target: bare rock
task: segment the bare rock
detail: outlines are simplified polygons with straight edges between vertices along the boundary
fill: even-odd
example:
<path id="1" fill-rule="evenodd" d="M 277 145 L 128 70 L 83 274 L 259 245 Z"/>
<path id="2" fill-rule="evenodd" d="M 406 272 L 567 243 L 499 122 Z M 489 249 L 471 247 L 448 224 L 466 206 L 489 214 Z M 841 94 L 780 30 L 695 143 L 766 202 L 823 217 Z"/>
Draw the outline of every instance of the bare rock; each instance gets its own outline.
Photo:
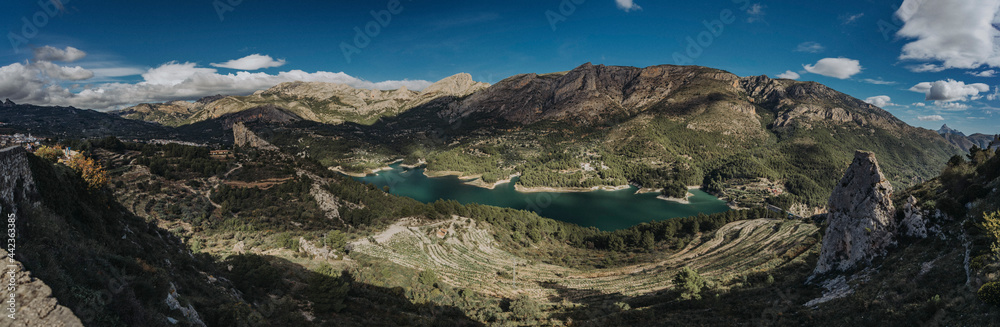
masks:
<path id="1" fill-rule="evenodd" d="M 243 254 L 247 251 L 245 249 L 245 245 L 244 241 L 240 241 L 234 245 L 232 249 L 232 252 L 238 254 Z"/>
<path id="2" fill-rule="evenodd" d="M 900 224 L 900 228 L 904 236 L 923 238 L 927 238 L 926 220 L 922 211 L 917 205 L 917 199 L 911 195 L 903 206 L 903 215 L 904 217 Z"/>
<path id="3" fill-rule="evenodd" d="M 14 314 L 14 319 L 10 319 L 9 312 L 6 307 L 0 320 L 0 327 L 44 326 L 67 327 L 83 326 L 81 320 L 68 308 L 59 304 L 57 299 L 52 294 L 51 288 L 39 279 L 32 277 L 30 272 L 26 270 L 22 264 L 16 260 L 3 272 L 5 279 L 10 277 L 9 272 L 14 271 L 15 287 L 14 295 L 16 310 Z M 0 257 L 6 258 L 9 254 L 4 250 L 0 248 Z M 5 307 L 9 304 L 5 300 Z"/>
<path id="4" fill-rule="evenodd" d="M 252 147 L 267 150 L 271 150 L 276 151 L 280 149 L 258 136 L 252 131 L 245 126 L 242 122 L 239 122 L 234 124 L 232 128 L 234 137 L 234 142 L 237 146 L 246 147 Z"/>
<path id="5" fill-rule="evenodd" d="M 300 237 L 299 242 L 300 250 L 305 253 L 316 258 L 320 258 L 324 260 L 339 259 L 336 248 L 335 250 L 326 245 L 319 247 L 304 238 Z"/>
<path id="6" fill-rule="evenodd" d="M 839 183 L 834 190 L 828 204 L 829 211 L 828 216 L 829 226 L 823 239 L 820 257 L 813 275 L 834 271 L 845 271 L 871 262 L 874 258 L 884 255 L 887 247 L 895 243 L 894 236 L 897 226 L 894 217 L 895 209 L 891 200 L 892 187 L 881 172 L 874 154 L 869 152 L 857 151 L 852 163 Z"/>

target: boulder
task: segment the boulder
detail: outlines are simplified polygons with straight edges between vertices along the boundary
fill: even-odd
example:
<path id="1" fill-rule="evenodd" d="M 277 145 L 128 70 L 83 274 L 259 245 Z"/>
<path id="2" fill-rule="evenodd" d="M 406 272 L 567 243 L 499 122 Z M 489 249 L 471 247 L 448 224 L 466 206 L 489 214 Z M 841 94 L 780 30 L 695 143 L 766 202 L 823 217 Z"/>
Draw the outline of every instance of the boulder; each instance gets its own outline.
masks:
<path id="1" fill-rule="evenodd" d="M 927 236 L 926 220 L 922 211 L 917 205 L 917 199 L 911 195 L 903 206 L 903 218 L 900 224 L 900 228 L 903 235 L 911 237 L 926 238 Z"/>

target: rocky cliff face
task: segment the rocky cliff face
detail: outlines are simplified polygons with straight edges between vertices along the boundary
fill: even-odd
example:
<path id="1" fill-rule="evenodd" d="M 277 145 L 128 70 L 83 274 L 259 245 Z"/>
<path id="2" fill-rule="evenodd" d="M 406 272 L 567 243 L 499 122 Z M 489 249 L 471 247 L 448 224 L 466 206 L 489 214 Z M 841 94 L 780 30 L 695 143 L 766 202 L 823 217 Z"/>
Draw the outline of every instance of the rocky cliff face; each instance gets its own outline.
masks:
<path id="1" fill-rule="evenodd" d="M 216 120 L 222 125 L 222 129 L 227 130 L 232 128 L 236 123 L 261 122 L 284 124 L 296 121 L 301 121 L 302 118 L 292 113 L 273 105 L 266 105 L 264 106 L 256 107 L 242 111 L 221 116 Z"/>
<path id="2" fill-rule="evenodd" d="M 237 122 L 232 127 L 234 138 L 234 144 L 243 147 L 252 147 L 267 150 L 277 151 L 279 149 L 265 140 L 259 137 L 252 131 L 245 126 L 242 122 Z"/>
<path id="3" fill-rule="evenodd" d="M 0 151 L 0 172 L 2 172 L 2 176 L 0 176 L 0 204 L 5 212 L 12 212 L 16 214 L 19 212 L 18 203 L 33 203 L 37 195 L 37 191 L 27 158 L 27 151 L 20 147 L 10 147 Z"/>
<path id="4" fill-rule="evenodd" d="M 80 320 L 67 308 L 58 304 L 57 299 L 53 297 L 51 288 L 42 281 L 34 277 L 17 258 L 21 257 L 17 251 L 22 251 L 26 242 L 20 234 L 25 231 L 26 217 L 21 205 L 35 205 L 38 193 L 28 160 L 26 151 L 20 147 L 10 147 L 0 151 L 0 171 L 3 175 L 0 179 L 0 204 L 5 214 L 13 213 L 17 219 L 15 251 L 11 262 L 4 263 L 11 265 L 4 272 L 4 277 L 12 277 L 15 287 L 14 294 L 18 309 L 14 320 L 0 316 L 0 326 L 83 326 Z M 0 251 L 0 258 L 9 258 L 5 246 Z M 13 276 L 7 274 L 8 270 L 15 271 Z"/>
<path id="5" fill-rule="evenodd" d="M 895 243 L 894 234 L 896 230 L 895 209 L 891 200 L 892 187 L 881 172 L 874 154 L 869 152 L 858 151 L 852 163 L 839 183 L 835 188 L 828 203 L 828 219 L 829 225 L 823 239 L 820 257 L 813 274 L 821 274 L 833 271 L 845 271 L 871 262 L 875 258 L 885 254 L 886 247 Z"/>

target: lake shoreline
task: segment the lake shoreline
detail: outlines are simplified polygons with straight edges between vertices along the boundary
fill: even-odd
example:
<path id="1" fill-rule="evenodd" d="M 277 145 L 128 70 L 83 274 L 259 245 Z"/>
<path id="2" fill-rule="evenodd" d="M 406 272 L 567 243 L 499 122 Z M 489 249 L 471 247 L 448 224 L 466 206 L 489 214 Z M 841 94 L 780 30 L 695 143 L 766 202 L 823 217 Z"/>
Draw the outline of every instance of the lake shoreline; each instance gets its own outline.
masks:
<path id="1" fill-rule="evenodd" d="M 661 196 L 656 188 L 640 188 L 635 185 L 608 185 L 584 188 L 580 187 L 526 187 L 517 185 L 519 175 L 510 170 L 503 173 L 506 179 L 487 183 L 478 176 L 472 176 L 454 171 L 427 171 L 426 167 L 404 168 L 397 164 L 392 164 L 393 170 L 355 179 L 384 189 L 389 185 L 388 193 L 409 197 L 423 203 L 432 203 L 442 200 L 453 200 L 463 204 L 476 203 L 482 205 L 533 211 L 540 216 L 603 230 L 618 230 L 645 222 L 691 216 L 701 213 L 709 214 L 727 211 L 731 209 L 716 197 L 699 190 L 697 186 L 691 186 L 688 196 L 680 199 L 672 199 Z M 452 175 L 457 177 L 435 178 Z M 602 190 L 607 192 L 593 192 Z"/>
<path id="2" fill-rule="evenodd" d="M 340 166 L 328 168 L 329 169 L 348 176 L 359 178 L 371 176 L 383 171 L 395 169 L 390 165 L 398 165 L 406 169 L 424 168 L 424 175 L 430 178 L 453 176 L 459 179 L 461 183 L 489 190 L 493 190 L 502 185 L 509 184 L 515 177 L 520 177 L 521 173 L 511 174 L 508 178 L 491 183 L 486 183 L 482 178 L 482 174 L 467 175 L 463 172 L 447 170 L 440 171 L 426 169 L 426 162 L 422 158 L 418 163 L 411 165 L 402 164 L 403 159 L 397 159 L 386 166 L 373 170 L 369 173 L 355 173 L 344 171 Z M 528 187 L 518 184 L 514 184 L 515 191 L 523 193 L 581 193 L 597 191 L 618 191 L 629 189 L 633 185 L 621 185 L 617 186 L 605 185 L 594 186 L 589 188 L 579 187 L 558 187 L 544 186 Z M 656 199 L 687 205 L 691 204 L 690 198 L 695 194 L 688 192 L 684 198 L 677 198 L 658 195 Z M 643 188 L 638 188 L 634 194 L 660 193 L 663 189 Z M 687 190 L 701 189 L 701 185 L 688 185 Z M 732 205 L 727 203 L 728 208 L 735 209 Z"/>

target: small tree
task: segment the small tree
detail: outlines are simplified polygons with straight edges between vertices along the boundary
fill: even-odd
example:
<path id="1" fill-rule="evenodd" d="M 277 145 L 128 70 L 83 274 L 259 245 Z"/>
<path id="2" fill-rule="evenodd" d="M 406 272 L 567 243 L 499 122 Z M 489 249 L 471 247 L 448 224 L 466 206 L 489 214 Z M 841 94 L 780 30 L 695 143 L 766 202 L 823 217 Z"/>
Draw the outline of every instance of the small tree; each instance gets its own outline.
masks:
<path id="1" fill-rule="evenodd" d="M 980 300 L 987 303 L 995 305 L 1000 305 L 1000 282 L 992 282 L 984 284 L 978 291 L 977 294 Z"/>
<path id="2" fill-rule="evenodd" d="M 347 307 L 344 303 L 351 285 L 341 277 L 336 277 L 323 273 L 314 273 L 309 277 L 306 292 L 307 299 L 313 303 L 313 308 L 316 313 L 328 313 L 339 312 Z"/>
<path id="3" fill-rule="evenodd" d="M 510 306 L 511 312 L 516 318 L 523 320 L 537 320 L 541 314 L 541 310 L 538 303 L 525 295 L 522 295 L 512 301 Z"/>
<path id="4" fill-rule="evenodd" d="M 71 157 L 67 165 L 78 171 L 91 189 L 98 189 L 104 187 L 108 181 L 108 176 L 102 165 L 101 165 L 94 160 L 86 157 L 79 153 Z"/>
<path id="5" fill-rule="evenodd" d="M 35 151 L 35 155 L 39 157 L 53 162 L 57 161 L 59 157 L 63 155 L 63 150 L 60 148 L 44 146 Z"/>
<path id="6" fill-rule="evenodd" d="M 649 251 L 654 249 L 655 245 L 655 238 L 652 232 L 648 231 L 644 231 L 643 234 L 641 241 L 641 245 L 644 249 Z"/>
<path id="7" fill-rule="evenodd" d="M 992 242 L 991 246 L 991 250 L 996 254 L 1000 254 L 1000 211 L 984 214 L 984 220 L 981 226 L 990 238 Z"/>
<path id="8" fill-rule="evenodd" d="M 696 300 L 701 299 L 700 291 L 707 285 L 706 280 L 695 270 L 688 267 L 685 267 L 674 277 L 673 284 L 681 290 L 681 294 L 680 298 L 685 300 L 692 299 Z"/>

